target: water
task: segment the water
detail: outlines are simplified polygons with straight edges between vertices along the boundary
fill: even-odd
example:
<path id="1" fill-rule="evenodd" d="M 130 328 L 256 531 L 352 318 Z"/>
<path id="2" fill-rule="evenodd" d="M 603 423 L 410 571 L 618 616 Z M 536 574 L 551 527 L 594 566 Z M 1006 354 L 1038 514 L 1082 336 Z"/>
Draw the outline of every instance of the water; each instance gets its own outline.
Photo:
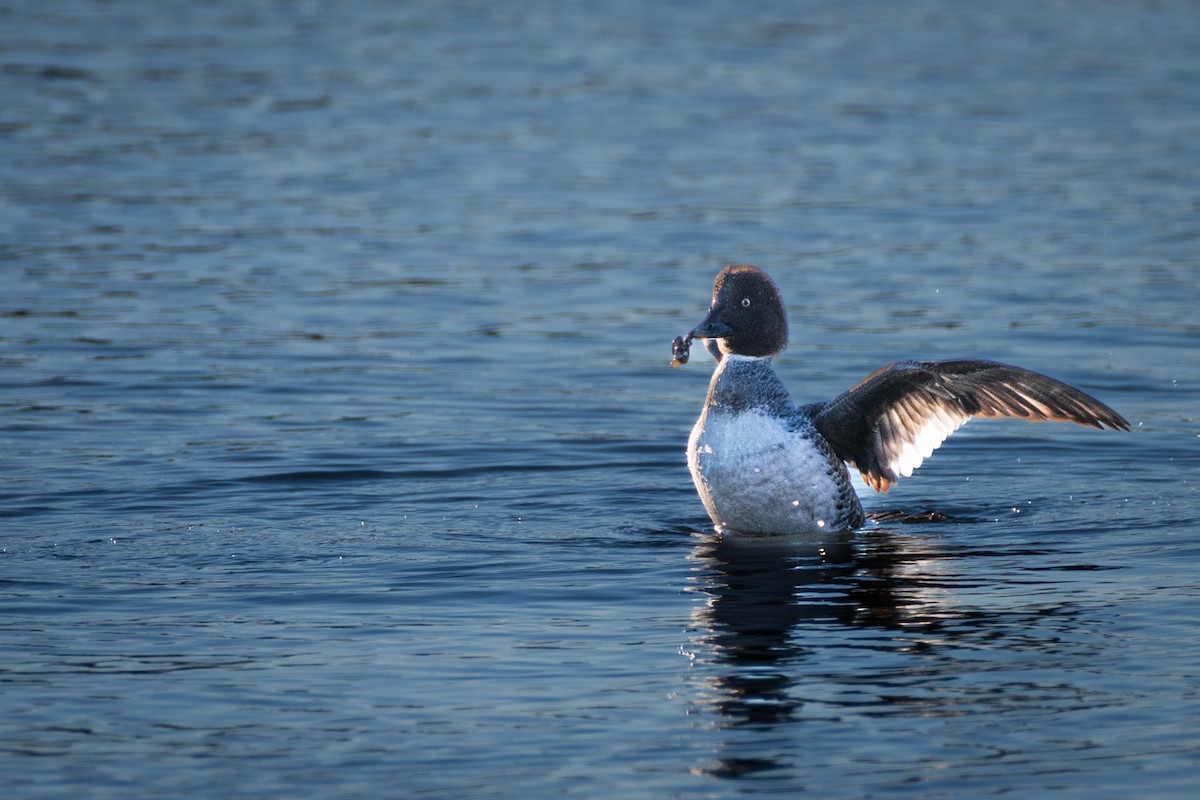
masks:
<path id="1" fill-rule="evenodd" d="M 1200 10 L 1191 3 L 847 4 L 69 2 L 0 9 L 0 409 L 4 458 L 0 513 L 0 773 L 9 797 L 875 797 L 1191 797 L 1200 765 L 1199 496 L 1197 333 L 1200 328 Z M 790 305 L 793 340 L 778 369 L 801 402 L 828 397 L 895 358 L 981 356 L 1043 370 L 1093 392 L 1132 420 L 1129 435 L 1023 423 L 971 423 L 891 495 L 865 497 L 868 510 L 937 508 L 952 522 L 886 526 L 817 541 L 718 540 L 687 478 L 682 449 L 707 383 L 708 358 L 668 370 L 670 341 L 702 317 L 714 273 L 728 261 L 755 262 L 775 275 Z"/>

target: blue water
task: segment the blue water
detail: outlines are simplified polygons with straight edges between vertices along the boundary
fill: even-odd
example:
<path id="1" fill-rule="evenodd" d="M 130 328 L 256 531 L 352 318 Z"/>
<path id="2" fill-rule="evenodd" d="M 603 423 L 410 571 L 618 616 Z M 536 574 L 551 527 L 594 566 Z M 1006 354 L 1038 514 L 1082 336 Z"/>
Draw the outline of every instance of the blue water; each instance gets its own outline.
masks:
<path id="1" fill-rule="evenodd" d="M 0 779 L 12 798 L 959 797 L 1192 798 L 1200 768 L 1200 422 L 1200 8 L 1190 2 L 835 3 L 119 2 L 17 2 L 0 7 Z M 683 452 L 712 364 L 698 349 L 688 367 L 669 370 L 670 342 L 701 319 L 714 275 L 725 262 L 753 262 L 773 273 L 789 304 L 793 340 L 777 367 L 800 402 L 827 398 L 895 358 L 985 356 L 1047 372 L 1092 392 L 1131 420 L 1130 434 L 1046 424 L 972 422 L 886 497 L 863 493 L 869 511 L 938 509 L 950 522 L 884 525 L 816 541 L 720 539 L 712 531 L 688 479 Z"/>

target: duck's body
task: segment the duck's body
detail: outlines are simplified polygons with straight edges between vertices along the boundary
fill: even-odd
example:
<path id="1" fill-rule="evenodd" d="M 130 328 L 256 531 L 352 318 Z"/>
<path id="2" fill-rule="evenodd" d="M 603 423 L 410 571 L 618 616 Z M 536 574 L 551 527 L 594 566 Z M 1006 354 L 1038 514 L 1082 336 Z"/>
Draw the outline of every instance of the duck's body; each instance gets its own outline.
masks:
<path id="1" fill-rule="evenodd" d="M 864 514 L 845 465 L 815 428 L 809 409 L 796 408 L 768 359 L 733 355 L 723 357 L 714 371 L 707 400 L 688 442 L 688 463 L 697 491 L 711 519 L 719 528 L 756 532 L 778 532 L 853 529 L 863 524 Z"/>
<path id="2" fill-rule="evenodd" d="M 766 274 L 748 264 L 728 267 L 717 276 L 709 315 L 687 338 L 705 338 L 718 360 L 701 415 L 692 431 L 687 452 L 689 469 L 703 505 L 719 530 L 776 534 L 852 529 L 865 523 L 863 510 L 849 477 L 847 463 L 858 468 L 869 485 L 881 492 L 920 465 L 946 437 L 973 416 L 1013 416 L 1036 420 L 1066 420 L 1098 427 L 1128 429 L 1128 423 L 1110 408 L 1068 385 L 1022 368 L 986 361 L 898 362 L 883 368 L 832 401 L 797 407 L 773 368 L 772 359 L 787 343 L 786 313 L 774 284 Z"/>

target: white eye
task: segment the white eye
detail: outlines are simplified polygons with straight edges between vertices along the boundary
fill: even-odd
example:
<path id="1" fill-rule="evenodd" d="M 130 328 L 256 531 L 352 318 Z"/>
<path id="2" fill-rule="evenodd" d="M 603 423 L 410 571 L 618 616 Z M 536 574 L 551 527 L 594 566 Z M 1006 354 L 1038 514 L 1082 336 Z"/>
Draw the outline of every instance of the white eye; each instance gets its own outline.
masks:
<path id="1" fill-rule="evenodd" d="M 747 308 L 752 304 L 749 297 L 742 299 L 741 303 L 742 307 Z"/>

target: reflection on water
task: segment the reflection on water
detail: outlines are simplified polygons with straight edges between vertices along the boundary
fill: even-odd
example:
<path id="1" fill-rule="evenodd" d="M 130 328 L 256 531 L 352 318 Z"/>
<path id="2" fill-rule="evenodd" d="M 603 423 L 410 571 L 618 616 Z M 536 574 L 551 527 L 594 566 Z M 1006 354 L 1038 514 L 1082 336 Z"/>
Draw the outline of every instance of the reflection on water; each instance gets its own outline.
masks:
<path id="1" fill-rule="evenodd" d="M 714 704 L 732 724 L 783 721 L 800 705 L 790 692 L 789 668 L 805 657 L 806 645 L 796 629 L 805 624 L 834 622 L 848 626 L 897 626 L 907 612 L 921 605 L 919 577 L 905 580 L 903 539 L 879 531 L 868 548 L 856 541 L 850 532 L 824 538 L 709 536 L 696 549 L 692 557 L 697 565 L 695 590 L 708 597 L 693 613 L 697 648 L 731 669 L 714 688 Z"/>
<path id="2" fill-rule="evenodd" d="M 980 646 L 971 639 L 996 640 L 999 669 L 1026 656 L 1005 657 L 1008 649 L 1046 654 L 1057 648 L 1058 636 L 1036 634 L 1030 621 L 1060 616 L 1066 626 L 1073 615 L 1062 603 L 1032 609 L 1010 608 L 994 612 L 965 605 L 955 598 L 977 586 L 980 581 L 954 572 L 955 563 L 967 556 L 994 556 L 994 551 L 978 548 L 966 552 L 942 546 L 936 537 L 884 529 L 816 538 L 700 535 L 693 553 L 693 590 L 705 597 L 693 613 L 692 657 L 705 664 L 697 694 L 715 715 L 721 730 L 754 730 L 758 740 L 775 731 L 783 741 L 805 737 L 804 722 L 822 717 L 831 722 L 846 714 L 934 717 L 961 714 L 966 703 L 1064 707 L 1086 702 L 1075 687 L 1021 687 L 1021 694 L 1001 701 L 1005 687 L 964 677 L 960 658 L 947 658 L 944 650 L 962 647 L 968 653 Z M 743 752 L 731 741 L 702 772 L 728 778 L 794 765 L 763 751 Z"/>
<path id="3" fill-rule="evenodd" d="M 1024 780 L 1039 786 L 1071 774 L 1084 781 L 1096 771 L 1096 725 L 1111 724 L 1111 710 L 1129 703 L 1130 683 L 1095 681 L 1093 673 L 1110 656 L 1106 615 L 1095 611 L 1108 581 L 1119 580 L 1120 569 L 1104 565 L 1075 539 L 1030 541 L 960 522 L 893 529 L 886 527 L 824 539 L 725 537 L 698 534 L 692 554 L 692 589 L 698 596 L 689 633 L 697 707 L 717 733 L 716 744 L 693 771 L 715 777 L 766 781 L 780 789 L 835 790 L 847 776 L 866 786 L 893 786 L 895 781 L 989 785 Z M 1013 759 L 1029 765 L 1017 779 L 1010 769 Z M 829 768 L 818 775 L 805 766 L 819 763 Z"/>

